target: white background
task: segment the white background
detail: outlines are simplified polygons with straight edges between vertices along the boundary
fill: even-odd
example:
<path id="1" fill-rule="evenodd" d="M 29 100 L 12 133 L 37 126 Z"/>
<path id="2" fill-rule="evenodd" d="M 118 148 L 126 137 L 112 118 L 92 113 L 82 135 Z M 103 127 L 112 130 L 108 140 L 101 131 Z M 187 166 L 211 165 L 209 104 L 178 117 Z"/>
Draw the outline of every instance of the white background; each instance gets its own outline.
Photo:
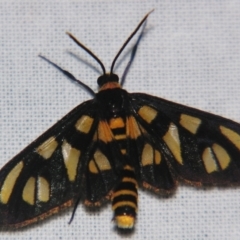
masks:
<path id="1" fill-rule="evenodd" d="M 64 32 L 69 31 L 96 53 L 108 69 L 118 49 L 148 11 L 155 9 L 149 18 L 147 25 L 148 30 L 141 43 L 134 63 L 127 77 L 125 87 L 130 92 L 145 92 L 227 117 L 240 123 L 240 1 L 229 0 L 215 1 L 211 0 L 199 1 L 190 0 L 141 1 L 40 1 L 0 1 L 0 162 L 1 166 L 73 108 L 90 97 L 85 91 L 70 81 L 54 68 L 38 57 L 39 52 L 72 73 L 97 91 L 96 80 L 99 74 L 81 61 L 71 56 L 68 52 L 70 51 L 100 70 L 98 64 L 71 41 Z M 111 205 L 109 204 L 96 213 L 90 213 L 80 204 L 72 224 L 68 225 L 71 214 L 71 209 L 33 226 L 25 229 L 12 232 L 0 232 L 0 239 L 162 239 L 218 239 L 240 239 L 240 189 L 198 189 L 180 185 L 175 195 L 167 200 L 140 190 L 138 219 L 134 234 L 127 236 L 121 236 L 114 229 L 114 225 L 111 221 L 112 216 Z M 126 61 L 116 71 L 121 77 Z M 134 41 L 129 44 L 128 49 L 133 45 Z"/>

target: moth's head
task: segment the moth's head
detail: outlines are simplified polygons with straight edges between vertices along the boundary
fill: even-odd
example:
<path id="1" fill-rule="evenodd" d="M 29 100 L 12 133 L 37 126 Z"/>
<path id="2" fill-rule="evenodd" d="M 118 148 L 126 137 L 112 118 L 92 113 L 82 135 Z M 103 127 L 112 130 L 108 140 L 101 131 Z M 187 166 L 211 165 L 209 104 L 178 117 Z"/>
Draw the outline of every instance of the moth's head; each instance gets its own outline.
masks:
<path id="1" fill-rule="evenodd" d="M 104 84 L 109 83 L 115 82 L 117 83 L 119 82 L 119 78 L 118 75 L 117 75 L 113 73 L 106 73 L 102 75 L 97 79 L 97 82 L 99 86 L 100 89 Z"/>

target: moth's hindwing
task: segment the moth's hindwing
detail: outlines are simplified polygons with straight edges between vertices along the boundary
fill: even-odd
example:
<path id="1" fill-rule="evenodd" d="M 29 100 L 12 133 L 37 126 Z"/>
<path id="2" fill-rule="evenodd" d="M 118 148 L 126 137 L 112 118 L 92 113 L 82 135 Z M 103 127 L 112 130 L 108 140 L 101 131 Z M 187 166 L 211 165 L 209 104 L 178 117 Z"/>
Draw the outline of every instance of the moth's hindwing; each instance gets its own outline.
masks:
<path id="1" fill-rule="evenodd" d="M 134 110 L 135 117 L 146 133 L 152 140 L 152 144 L 144 146 L 142 155 L 146 152 L 150 152 L 153 162 L 159 162 L 159 152 L 167 167 L 166 172 L 170 171 L 172 176 L 187 183 L 195 185 L 240 185 L 240 125 L 230 120 L 202 111 L 188 107 L 155 97 L 144 94 L 137 93 L 132 95 L 131 104 Z M 153 188 L 161 189 L 162 187 L 158 185 L 160 181 L 150 182 Z M 152 170 L 143 172 L 143 176 L 149 174 L 154 168 L 152 164 Z M 154 147 L 155 142 L 159 148 Z M 149 164 L 144 162 L 142 166 Z M 157 173 L 162 173 L 159 169 Z"/>
<path id="2" fill-rule="evenodd" d="M 94 136 L 96 133 L 99 120 L 97 114 L 97 109 L 93 100 L 81 104 L 77 107 L 25 149 L 17 155 L 8 163 L 3 168 L 0 172 L 0 225 L 19 227 L 24 226 L 58 212 L 61 208 L 73 205 L 78 199 L 89 200 L 89 202 L 100 201 L 112 187 L 114 180 L 111 170 L 111 163 L 109 169 L 111 173 L 104 177 L 101 168 L 97 175 L 90 167 L 88 163 L 92 159 L 96 159 L 99 161 L 103 158 L 103 154 L 110 155 L 105 158 L 110 159 L 111 155 L 106 151 L 106 147 L 99 145 L 97 139 L 94 143 Z M 88 183 L 88 190 L 82 187 L 83 182 L 87 182 L 91 177 L 91 184 Z M 111 184 L 107 184 L 106 178 L 112 180 Z M 95 178 L 89 176 L 91 172 Z"/>
<path id="3" fill-rule="evenodd" d="M 138 121 L 138 116 L 131 115 L 126 119 L 128 119 L 127 124 L 128 123 L 129 130 L 128 134 L 129 138 L 129 144 L 128 153 L 129 157 L 133 162 L 134 167 L 136 176 L 139 181 L 140 185 L 155 191 L 161 191 L 165 193 L 169 193 L 173 191 L 176 187 L 176 180 L 172 174 L 167 163 L 166 158 L 158 142 L 156 142 L 152 135 L 147 132 L 142 123 Z"/>

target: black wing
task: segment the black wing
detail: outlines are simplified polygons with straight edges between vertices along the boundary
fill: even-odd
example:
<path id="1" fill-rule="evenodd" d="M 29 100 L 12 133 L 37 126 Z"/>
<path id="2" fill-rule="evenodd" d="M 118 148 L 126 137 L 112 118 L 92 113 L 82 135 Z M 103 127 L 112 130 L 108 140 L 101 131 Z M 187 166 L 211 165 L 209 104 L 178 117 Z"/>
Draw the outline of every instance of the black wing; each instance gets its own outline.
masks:
<path id="1" fill-rule="evenodd" d="M 166 100 L 140 93 L 130 94 L 131 98 L 131 103 L 133 110 L 133 114 L 146 133 L 151 138 L 152 144 L 163 156 L 162 160 L 167 165 L 166 172 L 171 172 L 172 178 L 176 178 L 194 185 L 240 185 L 240 124 L 234 122 L 219 116 L 171 102 Z M 150 181 L 150 185 L 161 189 L 162 187 L 158 187 L 156 183 Z M 149 178 L 146 179 L 149 183 Z"/>
<path id="2" fill-rule="evenodd" d="M 77 203 L 80 199 L 93 205 L 100 202 L 110 191 L 115 183 L 116 178 L 115 169 L 115 162 L 108 160 L 113 158 L 114 149 L 110 151 L 113 146 L 110 144 L 104 144 L 99 138 L 99 120 L 98 109 L 93 99 L 78 106 L 31 144 L 17 155 L 2 168 L 0 172 L 0 225 L 7 226 L 21 227 L 37 221 L 57 212 L 62 208 L 70 206 Z"/>

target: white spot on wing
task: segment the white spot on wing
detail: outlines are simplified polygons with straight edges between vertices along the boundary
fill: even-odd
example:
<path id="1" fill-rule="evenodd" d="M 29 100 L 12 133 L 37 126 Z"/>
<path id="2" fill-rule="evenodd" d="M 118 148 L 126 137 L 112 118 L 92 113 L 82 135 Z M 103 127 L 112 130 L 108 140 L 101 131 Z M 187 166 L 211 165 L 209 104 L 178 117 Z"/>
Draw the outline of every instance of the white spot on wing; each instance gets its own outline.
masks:
<path id="1" fill-rule="evenodd" d="M 216 162 L 213 155 L 210 147 L 208 147 L 204 149 L 202 156 L 203 161 L 205 168 L 207 172 L 207 173 L 211 173 L 215 171 L 218 171 L 217 163 Z"/>
<path id="2" fill-rule="evenodd" d="M 38 180 L 38 200 L 42 202 L 48 202 L 50 197 L 50 186 L 48 181 L 43 177 L 39 177 Z"/>
<path id="3" fill-rule="evenodd" d="M 164 136 L 163 139 L 176 159 L 178 163 L 182 164 L 183 166 L 183 160 L 181 154 L 180 141 L 177 126 L 175 124 L 171 123 L 167 132 Z"/>
<path id="4" fill-rule="evenodd" d="M 111 168 L 111 166 L 106 156 L 99 150 L 97 150 L 94 154 L 94 159 L 99 169 L 103 171 L 106 170 L 110 170 Z"/>
<path id="5" fill-rule="evenodd" d="M 62 146 L 62 152 L 65 165 L 65 166 L 67 170 L 68 177 L 70 181 L 75 181 L 77 173 L 78 162 L 79 162 L 81 152 L 75 148 L 74 148 L 65 140 L 64 139 Z"/>

